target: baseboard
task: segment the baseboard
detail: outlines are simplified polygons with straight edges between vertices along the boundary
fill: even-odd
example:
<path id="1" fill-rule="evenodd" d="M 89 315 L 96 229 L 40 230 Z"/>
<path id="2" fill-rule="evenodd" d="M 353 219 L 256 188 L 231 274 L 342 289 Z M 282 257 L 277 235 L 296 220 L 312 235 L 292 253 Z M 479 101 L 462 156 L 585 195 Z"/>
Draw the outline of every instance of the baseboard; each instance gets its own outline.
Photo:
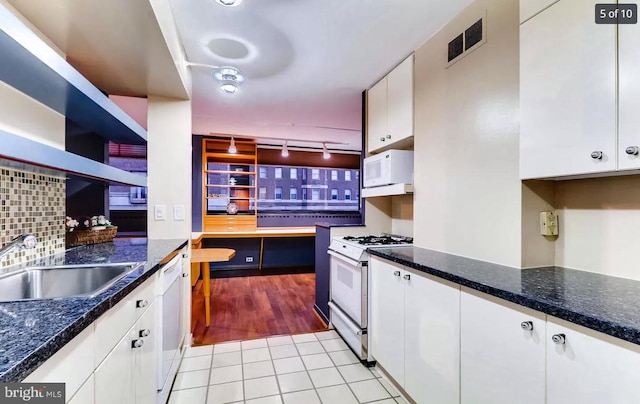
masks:
<path id="1" fill-rule="evenodd" d="M 225 278 L 236 277 L 257 276 L 280 275 L 294 274 L 313 273 L 315 272 L 315 266 L 297 266 L 295 267 L 285 267 L 263 268 L 262 270 L 256 269 L 239 269 L 217 270 L 212 270 L 210 273 L 210 278 Z"/>
<path id="2" fill-rule="evenodd" d="M 328 326 L 329 322 L 329 318 L 320 310 L 318 306 L 314 304 L 313 308 L 316 315 Z"/>

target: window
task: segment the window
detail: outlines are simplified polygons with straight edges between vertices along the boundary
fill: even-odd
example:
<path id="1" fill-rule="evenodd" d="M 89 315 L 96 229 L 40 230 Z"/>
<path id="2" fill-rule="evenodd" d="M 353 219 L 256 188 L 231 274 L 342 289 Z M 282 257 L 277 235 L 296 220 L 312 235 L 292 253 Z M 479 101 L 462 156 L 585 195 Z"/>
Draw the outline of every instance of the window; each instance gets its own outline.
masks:
<path id="1" fill-rule="evenodd" d="M 315 189 L 312 189 L 312 200 L 315 201 L 320 200 L 320 191 L 321 190 L 313 188 Z"/>
<path id="2" fill-rule="evenodd" d="M 357 212 L 360 208 L 361 201 L 357 197 L 357 185 L 344 181 L 346 169 L 297 166 L 282 166 L 280 162 L 273 166 L 263 165 L 255 168 L 256 174 L 263 169 L 267 171 L 268 179 L 261 179 L 254 192 L 257 198 L 257 210 L 262 213 L 273 212 L 330 212 L 334 213 L 345 212 Z M 351 169 L 351 179 L 355 174 L 356 170 Z M 281 174 L 281 178 L 274 178 Z M 338 178 L 332 181 L 331 177 Z M 348 193 L 344 189 L 349 189 Z"/>
<path id="3" fill-rule="evenodd" d="M 331 180 L 335 181 L 338 180 L 338 174 L 337 170 L 332 170 L 331 173 Z"/>
<path id="4" fill-rule="evenodd" d="M 351 171 L 349 170 L 345 170 L 344 175 L 345 182 L 346 181 L 351 181 Z"/>
<path id="5" fill-rule="evenodd" d="M 259 178 L 266 179 L 267 177 L 267 168 L 265 167 L 259 167 Z"/>

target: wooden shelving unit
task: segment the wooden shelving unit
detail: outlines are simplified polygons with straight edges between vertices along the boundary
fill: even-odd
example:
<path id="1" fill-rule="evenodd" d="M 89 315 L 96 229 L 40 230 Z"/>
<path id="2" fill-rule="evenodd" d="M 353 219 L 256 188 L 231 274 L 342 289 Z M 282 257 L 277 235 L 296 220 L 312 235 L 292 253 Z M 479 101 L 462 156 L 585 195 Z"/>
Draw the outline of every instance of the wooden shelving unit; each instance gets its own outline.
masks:
<path id="1" fill-rule="evenodd" d="M 237 150 L 235 154 L 228 153 L 230 139 L 205 139 L 203 141 L 203 154 L 202 158 L 203 176 L 202 190 L 203 202 L 203 231 L 251 231 L 257 228 L 257 181 L 256 177 L 257 165 L 257 152 L 256 145 L 253 141 L 235 140 Z M 230 203 L 236 204 L 237 214 L 227 214 L 227 208 Z"/>

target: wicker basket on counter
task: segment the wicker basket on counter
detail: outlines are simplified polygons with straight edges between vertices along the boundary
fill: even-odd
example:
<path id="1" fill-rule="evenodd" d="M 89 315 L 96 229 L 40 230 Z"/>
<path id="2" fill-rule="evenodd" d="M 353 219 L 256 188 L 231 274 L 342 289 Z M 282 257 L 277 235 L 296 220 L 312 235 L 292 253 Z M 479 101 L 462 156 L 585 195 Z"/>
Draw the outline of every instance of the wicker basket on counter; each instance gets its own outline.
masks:
<path id="1" fill-rule="evenodd" d="M 113 240 L 117 232 L 117 226 L 104 227 L 106 228 L 83 230 L 76 230 L 66 233 L 66 247 L 73 247 L 83 245 L 102 243 L 109 242 Z"/>

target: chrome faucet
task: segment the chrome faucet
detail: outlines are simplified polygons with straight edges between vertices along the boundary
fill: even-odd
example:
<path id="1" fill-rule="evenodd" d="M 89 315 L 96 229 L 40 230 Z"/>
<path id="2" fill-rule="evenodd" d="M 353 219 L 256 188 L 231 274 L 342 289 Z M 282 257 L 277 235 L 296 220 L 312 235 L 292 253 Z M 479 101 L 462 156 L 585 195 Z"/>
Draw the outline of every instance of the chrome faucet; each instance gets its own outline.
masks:
<path id="1" fill-rule="evenodd" d="M 14 239 L 9 243 L 4 246 L 0 249 L 0 259 L 17 249 L 17 250 L 21 250 L 27 248 L 31 249 L 36 247 L 37 243 L 37 238 L 30 234 L 22 234 Z"/>

